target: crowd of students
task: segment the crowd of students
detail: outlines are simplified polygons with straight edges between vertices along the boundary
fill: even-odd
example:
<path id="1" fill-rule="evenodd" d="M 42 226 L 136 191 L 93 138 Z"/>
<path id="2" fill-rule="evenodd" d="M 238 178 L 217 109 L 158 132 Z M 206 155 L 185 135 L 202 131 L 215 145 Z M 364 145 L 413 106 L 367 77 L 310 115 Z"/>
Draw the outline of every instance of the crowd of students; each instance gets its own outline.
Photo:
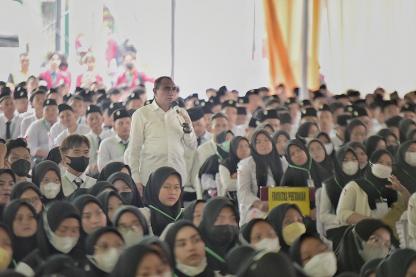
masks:
<path id="1" fill-rule="evenodd" d="M 290 91 L 279 85 L 277 94 L 267 88 L 252 89 L 244 94 L 224 87 L 207 90 L 205 100 L 195 93 L 184 98 L 170 77 L 161 77 L 154 80 L 154 98 L 148 100 L 144 86 L 135 85 L 127 89 L 97 87 L 100 77 L 89 82 L 77 81 L 80 86 L 70 91 L 57 79 L 66 77 L 60 73 L 51 77 L 33 76 L 18 84 L 0 83 L 0 276 L 312 276 L 416 276 L 416 95 L 414 91 L 402 97 L 379 88 L 365 96 L 352 89 L 343 94 L 333 94 L 324 86 L 308 94 L 309 100 L 299 100 L 297 89 Z M 305 215 L 296 204 L 284 203 L 272 208 L 262 195 L 267 187 L 307 187 L 310 192 L 310 212 Z M 164 88 L 168 98 L 160 96 Z"/>

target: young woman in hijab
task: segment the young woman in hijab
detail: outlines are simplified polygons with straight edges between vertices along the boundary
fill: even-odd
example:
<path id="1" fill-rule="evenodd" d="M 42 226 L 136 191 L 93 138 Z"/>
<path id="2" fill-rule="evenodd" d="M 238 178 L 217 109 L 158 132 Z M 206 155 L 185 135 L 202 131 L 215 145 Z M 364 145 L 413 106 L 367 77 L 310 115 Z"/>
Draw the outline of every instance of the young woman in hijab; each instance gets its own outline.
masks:
<path id="1" fill-rule="evenodd" d="M 347 126 L 345 131 L 345 135 L 344 144 L 350 142 L 355 142 L 364 143 L 367 137 L 367 129 L 366 125 L 360 120 L 358 119 L 354 119 L 350 122 L 349 122 Z"/>
<path id="2" fill-rule="evenodd" d="M 260 218 L 255 218 L 257 219 L 253 219 L 241 227 L 240 232 L 243 239 L 254 248 L 257 250 L 265 250 L 273 252 L 280 252 L 280 246 L 279 239 L 277 236 L 276 232 L 273 227 L 269 222 L 264 219 Z"/>
<path id="3" fill-rule="evenodd" d="M 314 139 L 309 142 L 308 147 L 309 154 L 313 161 L 315 161 L 317 164 L 321 166 L 325 174 L 325 176 L 323 176 L 323 180 L 327 179 L 328 178 L 332 175 L 333 167 L 333 160 L 327 153 L 324 145 L 321 141 L 317 139 Z"/>
<path id="4" fill-rule="evenodd" d="M 98 182 L 88 189 L 88 194 L 89 194 L 96 197 L 101 193 L 105 191 L 117 191 L 116 189 L 110 182 L 106 181 L 98 181 Z"/>
<path id="5" fill-rule="evenodd" d="M 416 128 L 416 122 L 412 119 L 402 119 L 399 124 L 400 138 L 400 142 L 402 143 L 406 141 L 407 139 L 407 133 L 412 130 L 415 130 Z"/>
<path id="6" fill-rule="evenodd" d="M 369 156 L 367 156 L 365 147 L 362 143 L 354 142 L 349 142 L 351 143 L 347 143 L 345 146 L 353 149 L 358 159 L 360 167 L 360 174 L 363 175 L 368 164 L 368 160 Z"/>
<path id="7" fill-rule="evenodd" d="M 225 262 L 225 257 L 229 250 L 233 248 L 237 244 L 238 238 L 238 216 L 231 201 L 223 197 L 216 197 L 218 198 L 213 198 L 208 201 L 204 209 L 202 220 L 199 226 L 202 237 L 205 242 L 209 267 L 215 271 L 219 271 L 226 274 L 227 266 Z"/>
<path id="8" fill-rule="evenodd" d="M 8 226 L 7 227 L 4 223 L 0 223 L 0 273 L 2 272 L 8 268 L 14 268 L 16 265 L 16 261 L 13 260 L 14 253 L 13 252 L 12 234 L 11 233 Z"/>
<path id="9" fill-rule="evenodd" d="M 236 202 L 236 206 L 238 206 L 237 197 L 237 184 L 237 166 L 240 161 L 250 156 L 250 146 L 249 142 L 246 138 L 239 136 L 232 138 L 230 145 L 230 149 L 228 157 L 224 160 L 220 161 L 219 168 L 220 184 L 220 188 L 218 192 L 218 196 L 226 196 L 232 200 Z"/>
<path id="10" fill-rule="evenodd" d="M 113 225 L 119 231 L 122 236 L 127 247 L 131 246 L 141 241 L 143 237 L 150 234 L 149 227 L 144 216 L 140 211 L 140 209 L 134 206 L 122 206 L 115 211 L 112 219 Z"/>
<path id="11" fill-rule="evenodd" d="M 290 135 L 286 132 L 281 130 L 276 132 L 275 132 L 272 137 L 272 141 L 274 142 L 276 149 L 278 153 L 281 158 L 284 158 L 286 149 L 286 145 L 289 140 L 290 140 Z"/>
<path id="12" fill-rule="evenodd" d="M 319 132 L 319 125 L 313 122 L 305 122 L 300 125 L 297 132 L 296 133 L 296 139 L 300 140 L 304 145 L 306 145 L 313 139 L 314 139 Z"/>
<path id="13" fill-rule="evenodd" d="M 108 179 L 108 180 L 116 189 L 125 204 L 132 205 L 139 207 L 143 207 L 143 203 L 136 185 L 130 175 L 122 172 L 112 173 Z"/>
<path id="14" fill-rule="evenodd" d="M 150 236 L 145 236 L 139 243 L 139 245 L 149 246 L 159 252 L 163 260 L 163 262 L 169 264 L 171 268 L 175 268 L 174 267 L 173 257 L 171 256 L 169 247 L 166 242 L 162 241 L 160 238 L 153 235 L 148 235 Z M 168 225 L 172 227 L 173 224 Z"/>
<path id="15" fill-rule="evenodd" d="M 393 277 L 400 276 L 409 277 L 416 276 L 416 251 L 412 249 L 399 249 L 391 254 L 388 258 L 384 259 L 377 268 L 376 272 L 376 276 L 389 277 Z"/>
<path id="16" fill-rule="evenodd" d="M 14 185 L 10 196 L 11 200 L 20 199 L 25 201 L 31 204 L 34 208 L 36 212 L 36 214 L 40 214 L 42 212 L 43 206 L 41 199 L 41 193 L 38 187 L 36 187 L 33 183 L 24 181 Z"/>
<path id="17" fill-rule="evenodd" d="M 340 222 L 336 215 L 336 211 L 338 204 L 339 198 L 343 189 L 347 183 L 360 177 L 359 164 L 358 159 L 353 149 L 345 146 L 338 150 L 336 156 L 336 160 L 334 164 L 334 171 L 332 177 L 324 181 L 320 195 L 319 212 L 318 218 L 320 223 L 322 224 L 327 238 L 332 240 L 335 249 L 339 242 L 347 226 Z"/>
<path id="18" fill-rule="evenodd" d="M 32 171 L 32 181 L 39 189 L 42 195 L 43 200 L 44 204 L 46 204 L 53 200 L 60 200 L 64 199 L 62 188 L 61 175 L 61 171 L 58 165 L 51 161 L 46 160 L 37 164 Z"/>
<path id="19" fill-rule="evenodd" d="M 290 248 L 290 256 L 293 262 L 301 267 L 304 273 L 309 277 L 330 277 L 334 276 L 337 271 L 337 259 L 334 252 L 329 249 L 327 245 L 323 242 L 319 236 L 306 233 L 300 236 L 293 244 Z"/>
<path id="20" fill-rule="evenodd" d="M 387 148 L 392 155 L 395 155 L 396 152 L 398 147 L 399 142 L 399 138 L 398 137 L 394 132 L 387 128 L 383 129 L 382 129 L 376 134 L 384 138 L 386 142 Z"/>
<path id="21" fill-rule="evenodd" d="M 175 276 L 182 277 L 192 277 L 190 276 L 206 277 L 215 276 L 214 271 L 208 267 L 204 241 L 202 240 L 200 232 L 198 228 L 190 222 L 186 220 L 180 220 L 172 225 L 167 232 L 164 240 L 168 245 L 171 251 L 171 256 L 173 257 L 175 265 Z"/>
<path id="22" fill-rule="evenodd" d="M 394 167 L 393 173 L 399 180 L 401 184 L 406 187 L 409 192 L 412 193 L 416 192 L 416 140 L 408 141 L 400 145 L 396 154 L 396 163 Z"/>
<path id="23" fill-rule="evenodd" d="M 15 184 L 16 180 L 15 176 L 12 170 L 4 168 L 0 168 L 0 216 L 2 216 L 4 208 L 10 201 L 10 196 L 12 188 Z"/>
<path id="24" fill-rule="evenodd" d="M 131 171 L 130 167 L 122 162 L 112 162 L 104 166 L 104 167 L 101 171 L 97 180 L 100 181 L 107 181 L 109 177 L 113 174 L 118 172 L 122 172 L 127 174 L 131 176 Z"/>
<path id="25" fill-rule="evenodd" d="M 246 221 L 247 214 L 252 207 L 262 211 L 266 212 L 268 207 L 267 203 L 260 200 L 260 188 L 270 186 L 279 186 L 283 172 L 282 162 L 271 138 L 265 131 L 256 131 L 253 135 L 251 141 L 251 156 L 239 163 L 237 178 L 237 193 L 242 223 Z"/>
<path id="26" fill-rule="evenodd" d="M 123 201 L 120 196 L 116 191 L 110 190 L 108 191 L 104 191 L 99 194 L 98 194 L 97 198 L 100 202 L 103 209 L 103 210 L 107 216 L 107 218 L 111 221 L 116 210 L 123 205 L 124 205 Z"/>
<path id="27" fill-rule="evenodd" d="M 402 212 L 406 209 L 406 204 L 410 196 L 407 190 L 392 173 L 393 158 L 387 150 L 377 150 L 372 155 L 370 161 L 370 165 L 366 170 L 363 178 L 350 182 L 343 188 L 337 208 L 337 216 L 342 224 L 355 224 L 366 218 L 375 218 L 382 219 L 389 222 L 393 227 L 401 214 L 398 215 L 393 212 L 402 208 L 399 207 L 405 206 Z M 399 198 L 398 191 L 402 197 Z"/>
<path id="28" fill-rule="evenodd" d="M 392 248 L 393 233 L 390 227 L 381 221 L 376 219 L 364 219 L 355 225 L 349 226 L 346 230 L 336 251 L 339 272 L 349 271 L 352 272 L 359 273 L 362 266 L 367 262 L 373 259 L 386 257 L 391 252 Z"/>
<path id="29" fill-rule="evenodd" d="M 144 200 L 146 208 L 141 209 L 148 223 L 152 233 L 158 236 L 162 233 L 164 229 L 168 224 L 176 221 L 182 217 L 182 198 L 181 200 L 182 192 L 182 180 L 180 174 L 174 169 L 170 167 L 161 167 L 153 172 L 150 176 L 144 190 Z"/>
<path id="30" fill-rule="evenodd" d="M 124 248 L 124 241 L 122 236 L 115 228 L 111 227 L 104 227 L 94 231 L 93 233 L 89 234 L 86 240 L 86 258 L 87 262 L 84 268 L 88 276 L 95 277 L 108 277 L 115 266 Z"/>
<path id="31" fill-rule="evenodd" d="M 130 277 L 155 276 L 168 277 L 172 276 L 173 271 L 172 270 L 169 263 L 165 262 L 160 252 L 149 246 L 141 245 L 135 245 L 130 247 L 123 251 L 114 269 L 110 275 L 112 277 Z"/>
<path id="32" fill-rule="evenodd" d="M 80 236 L 81 221 L 79 211 L 67 201 L 54 201 L 49 204 L 44 211 L 38 223 L 39 226 L 37 234 L 37 249 L 35 249 L 18 264 L 15 271 L 22 273 L 27 276 L 34 276 L 34 273 L 41 264 L 50 256 L 56 254 L 65 254 L 74 259 L 79 266 L 85 254 L 80 250 L 84 247 L 77 246 Z"/>
<path id="33" fill-rule="evenodd" d="M 301 235 L 306 232 L 306 227 L 304 223 L 304 219 L 302 214 L 300 210 L 297 205 L 291 204 L 281 204 L 271 210 L 266 219 L 272 226 L 276 233 L 279 240 L 280 247 L 283 252 L 288 253 L 290 247 L 297 238 Z"/>
<path id="34" fill-rule="evenodd" d="M 199 226 L 202 216 L 206 201 L 201 199 L 197 200 L 195 200 L 192 202 L 184 209 L 183 214 L 183 219 L 185 219 L 191 221 L 195 226 Z"/>
<path id="35" fill-rule="evenodd" d="M 326 132 L 320 132 L 316 137 L 317 139 L 323 143 L 326 151 L 327 155 L 333 159 L 334 159 L 335 155 L 335 151 L 334 146 L 330 137 Z"/>
<path id="36" fill-rule="evenodd" d="M 11 237 L 13 245 L 13 259 L 16 263 L 21 261 L 25 257 L 34 249 L 36 249 L 37 245 L 36 238 L 36 234 L 38 226 L 37 221 L 37 215 L 35 210 L 32 205 L 22 200 L 18 199 L 14 200 L 8 204 L 3 212 L 3 222 L 8 226 L 10 226 L 12 236 Z"/>
<path id="37" fill-rule="evenodd" d="M 386 142 L 384 138 L 378 135 L 372 135 L 374 136 L 370 136 L 365 142 L 365 144 L 366 152 L 367 156 L 371 156 L 372 153 L 377 150 L 382 149 L 386 149 Z"/>

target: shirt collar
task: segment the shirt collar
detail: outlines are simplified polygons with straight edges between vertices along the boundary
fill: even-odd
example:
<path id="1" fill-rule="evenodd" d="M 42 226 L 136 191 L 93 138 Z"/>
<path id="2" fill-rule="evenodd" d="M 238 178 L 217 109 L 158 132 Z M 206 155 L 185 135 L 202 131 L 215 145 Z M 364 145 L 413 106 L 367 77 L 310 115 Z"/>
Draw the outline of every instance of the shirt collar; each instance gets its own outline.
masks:
<path id="1" fill-rule="evenodd" d="M 75 180 L 77 179 L 81 179 L 84 183 L 86 179 L 86 174 L 85 172 L 83 173 L 79 176 L 74 175 L 68 171 L 66 170 L 65 174 L 71 183 Z"/>
<path id="2" fill-rule="evenodd" d="M 129 140 L 126 141 L 122 140 L 116 133 L 115 137 L 116 139 L 119 143 L 123 143 L 124 144 L 129 142 Z"/>

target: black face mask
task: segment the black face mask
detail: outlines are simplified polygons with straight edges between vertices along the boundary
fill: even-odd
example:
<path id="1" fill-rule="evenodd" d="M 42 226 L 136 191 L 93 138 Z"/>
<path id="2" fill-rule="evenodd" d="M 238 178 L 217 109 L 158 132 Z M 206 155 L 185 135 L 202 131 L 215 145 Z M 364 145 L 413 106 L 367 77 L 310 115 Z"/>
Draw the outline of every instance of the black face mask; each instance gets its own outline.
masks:
<path id="1" fill-rule="evenodd" d="M 119 194 L 124 204 L 129 205 L 127 204 L 132 204 L 133 194 L 132 192 L 120 192 Z"/>
<path id="2" fill-rule="evenodd" d="M 66 157 L 70 159 L 70 163 L 67 165 L 76 171 L 79 172 L 84 172 L 88 166 L 89 164 L 89 158 L 84 156 L 78 157 L 72 157 L 68 156 Z"/>
<path id="3" fill-rule="evenodd" d="M 27 177 L 29 173 L 31 167 L 31 163 L 28 161 L 24 159 L 19 159 L 17 160 L 11 164 L 11 168 L 14 173 L 20 177 Z"/>
<path id="4" fill-rule="evenodd" d="M 228 245 L 233 244 L 236 240 L 238 236 L 238 229 L 236 226 L 230 225 L 218 225 L 216 226 L 212 226 L 210 229 L 210 239 L 214 244 L 219 245 Z"/>

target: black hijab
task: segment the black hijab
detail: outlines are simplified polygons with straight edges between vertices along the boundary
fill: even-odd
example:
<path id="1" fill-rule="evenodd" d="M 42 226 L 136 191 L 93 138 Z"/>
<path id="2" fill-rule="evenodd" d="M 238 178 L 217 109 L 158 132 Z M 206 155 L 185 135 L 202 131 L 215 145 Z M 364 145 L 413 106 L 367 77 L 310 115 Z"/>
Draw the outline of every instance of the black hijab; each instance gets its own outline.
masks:
<path id="1" fill-rule="evenodd" d="M 289 246 L 285 241 L 283 237 L 283 222 L 287 212 L 291 209 L 294 209 L 299 212 L 300 216 L 302 213 L 297 205 L 293 204 L 281 204 L 271 210 L 266 219 L 272 226 L 276 233 L 279 239 L 279 242 L 282 250 L 287 253 L 289 249 Z"/>
<path id="2" fill-rule="evenodd" d="M 120 180 L 127 184 L 131 190 L 131 193 L 119 192 L 120 197 L 122 198 L 124 203 L 131 205 L 133 205 L 139 207 L 143 207 L 143 203 L 136 185 L 135 184 L 131 176 L 125 173 L 121 172 L 116 172 L 118 173 L 113 173 L 108 179 L 108 183 L 109 181 L 112 185 L 113 184 L 118 180 Z"/>
<path id="3" fill-rule="evenodd" d="M 82 219 L 84 209 L 87 204 L 94 203 L 104 212 L 104 210 L 102 206 L 100 201 L 95 197 L 91 195 L 87 194 L 79 196 L 72 201 L 71 201 L 74 206 L 78 209 Z M 84 228 L 81 223 L 81 230 L 82 230 L 81 234 L 82 234 L 80 239 L 82 244 L 83 243 L 87 234 L 84 229 Z M 106 214 L 106 219 L 108 225 L 109 221 L 109 220 Z"/>
<path id="4" fill-rule="evenodd" d="M 78 262 L 69 256 L 61 254 L 56 254 L 47 258 L 40 266 L 35 272 L 35 276 L 57 276 L 66 277 L 73 276 L 82 277 L 86 277 L 87 275 L 82 269 L 78 268 Z"/>
<path id="5" fill-rule="evenodd" d="M 409 128 L 412 124 L 415 128 L 416 126 L 416 124 L 414 120 L 410 119 L 402 119 L 399 124 L 400 138 L 400 142 L 402 143 L 406 141 L 407 139 L 407 134 L 409 130 Z"/>
<path id="6" fill-rule="evenodd" d="M 170 250 L 170 254 L 176 266 L 175 247 L 176 241 L 176 237 L 178 233 L 182 228 L 186 227 L 190 227 L 197 231 L 197 233 L 201 236 L 199 229 L 191 222 L 187 220 L 179 220 L 170 226 L 168 231 L 166 233 L 164 240 L 167 244 L 168 245 Z M 215 276 L 213 271 L 207 266 L 204 271 L 197 275 L 194 276 L 203 277 Z M 175 272 L 176 276 L 181 277 L 185 277 L 189 275 L 186 275 L 175 267 Z"/>
<path id="7" fill-rule="evenodd" d="M 118 224 L 121 217 L 124 213 L 129 212 L 136 216 L 140 223 L 143 231 L 143 235 L 149 235 L 149 227 L 146 220 L 144 216 L 141 212 L 139 208 L 129 205 L 125 205 L 127 206 L 122 206 L 118 208 L 114 214 L 112 219 L 113 225 L 117 228 L 118 228 Z"/>
<path id="8" fill-rule="evenodd" d="M 319 131 L 319 125 L 313 122 L 303 122 L 299 127 L 296 133 L 295 138 L 299 140 L 305 145 L 307 144 L 306 138 L 308 138 L 308 136 L 310 129 L 312 126 L 316 126 L 318 129 Z"/>
<path id="9" fill-rule="evenodd" d="M 371 168 L 373 166 L 369 165 L 366 170 L 363 178 L 356 180 L 359 186 L 364 190 L 368 197 L 368 203 L 372 211 L 376 209 L 376 203 L 380 198 L 387 199 L 388 208 L 389 206 L 390 208 L 392 204 L 397 201 L 398 197 L 397 192 L 393 190 L 386 187 L 386 186 L 391 184 L 388 179 L 382 179 L 377 177 L 373 174 Z M 393 161 L 394 160 L 392 156 L 389 151 L 385 150 L 377 150 L 371 155 L 370 161 L 372 164 L 376 164 L 380 157 L 385 154 L 389 155 Z"/>
<path id="10" fill-rule="evenodd" d="M 33 184 L 32 182 L 24 181 L 14 185 L 11 192 L 10 197 L 11 200 L 18 199 L 20 199 L 22 194 L 28 190 L 30 189 L 34 191 L 39 197 L 40 198 L 42 198 L 42 195 L 38 187 Z"/>
<path id="11" fill-rule="evenodd" d="M 220 162 L 220 164 L 224 166 L 229 170 L 230 174 L 231 175 L 232 175 L 237 172 L 237 165 L 240 160 L 237 155 L 237 151 L 239 144 L 242 140 L 244 140 L 248 143 L 250 142 L 244 137 L 240 136 L 236 136 L 231 140 L 230 145 L 230 149 L 229 153 L 228 158 L 227 158 Z"/>
<path id="12" fill-rule="evenodd" d="M 154 234 L 158 236 L 162 233 L 165 227 L 170 223 L 174 222 L 179 219 L 182 215 L 181 206 L 182 208 L 182 196 L 180 196 L 177 202 L 171 207 L 166 206 L 161 203 L 159 199 L 159 193 L 162 186 L 166 179 L 172 175 L 177 176 L 182 190 L 182 180 L 180 174 L 174 169 L 170 167 L 161 167 L 150 175 L 146 186 L 144 190 L 144 201 L 146 206 L 150 209 L 151 213 L 151 226 Z"/>
<path id="13" fill-rule="evenodd" d="M 398 143 L 395 145 L 387 145 L 387 149 L 393 156 L 395 155 L 397 150 L 397 146 L 399 143 L 399 139 L 394 132 L 393 132 L 388 128 L 384 128 L 386 129 L 381 129 L 377 134 L 381 136 L 385 139 L 385 140 L 387 144 L 388 138 L 388 137 L 392 136 L 396 139 L 394 140 Z"/>
<path id="14" fill-rule="evenodd" d="M 228 272 L 234 276 L 239 276 L 238 274 L 246 269 L 246 267 L 250 259 L 256 254 L 256 250 L 250 246 L 246 245 L 240 245 L 235 247 L 229 251 L 226 257 L 227 267 Z"/>
<path id="15" fill-rule="evenodd" d="M 47 160 L 45 160 L 35 165 L 32 171 L 32 182 L 40 189 L 41 182 L 45 175 L 50 171 L 54 171 L 58 177 L 61 182 L 61 171 L 59 167 L 55 162 Z M 48 203 L 53 200 L 60 200 L 64 199 L 64 195 L 62 190 L 62 186 L 61 184 L 61 188 L 57 196 L 53 199 L 47 199 L 47 198 L 43 196 L 42 199 L 45 204 Z"/>
<path id="16" fill-rule="evenodd" d="M 165 241 L 160 240 L 160 238 L 152 235 L 148 235 L 143 238 L 138 244 L 141 245 L 149 246 L 158 251 L 163 260 L 173 268 L 174 268 L 174 265 L 173 258 L 170 254 L 170 250 L 169 247 Z"/>
<path id="17" fill-rule="evenodd" d="M 319 240 L 322 244 L 323 242 L 320 237 L 316 234 L 303 233 L 299 238 L 294 241 L 290 248 L 289 253 L 292 261 L 297 264 L 301 267 L 303 267 L 303 264 L 301 256 L 301 249 L 303 242 L 307 239 L 312 239 Z"/>
<path id="18" fill-rule="evenodd" d="M 407 141 L 400 145 L 396 154 L 396 162 L 393 173 L 399 180 L 403 186 L 404 186 L 408 189 L 410 193 L 414 193 L 416 190 L 416 166 L 412 166 L 405 161 L 405 154 L 412 143 L 416 143 L 416 140 L 410 140 L 412 141 Z"/>
<path id="19" fill-rule="evenodd" d="M 32 205 L 25 201 L 17 199 L 9 203 L 6 207 L 3 212 L 3 223 L 10 227 L 11 231 L 11 237 L 13 248 L 13 259 L 17 262 L 21 261 L 25 257 L 32 251 L 37 248 L 36 235 L 36 231 L 32 236 L 28 237 L 18 237 L 15 233 L 13 229 L 13 223 L 16 217 L 16 215 L 20 208 L 24 206 L 28 208 L 31 212 L 36 221 L 37 215 L 35 210 Z"/>
<path id="20" fill-rule="evenodd" d="M 322 169 L 322 172 L 325 174 L 322 179 L 324 180 L 330 177 L 334 168 L 333 162 L 334 162 L 332 158 L 330 157 L 326 151 L 325 145 L 319 140 L 317 139 L 312 139 L 308 144 L 308 151 L 311 144 L 312 143 L 319 143 L 321 146 L 325 154 L 325 157 L 323 161 L 319 162 L 315 161 Z"/>
<path id="21" fill-rule="evenodd" d="M 282 130 L 275 132 L 272 136 L 272 140 L 276 146 L 279 137 L 282 136 L 287 137 L 285 138 L 289 141 L 290 140 L 290 136 L 286 131 Z M 285 155 L 281 155 L 278 153 L 280 157 L 284 156 Z"/>
<path id="22" fill-rule="evenodd" d="M 377 135 L 375 135 L 368 137 L 368 138 L 365 142 L 366 153 L 368 157 L 370 157 L 372 153 L 376 150 L 377 146 L 380 141 L 384 141 L 386 144 L 386 140 L 381 136 Z"/>
<path id="23" fill-rule="evenodd" d="M 359 148 L 365 153 L 366 153 L 366 148 L 365 148 L 364 144 L 363 144 L 359 142 L 350 142 L 346 144 L 345 145 L 345 146 L 351 148 L 356 152 L 356 149 Z M 364 174 L 366 170 L 369 166 L 368 165 L 368 161 L 370 157 L 366 154 L 367 156 L 367 165 L 363 168 L 361 169 L 360 167 L 360 175 L 364 175 Z M 357 157 L 358 159 L 358 155 L 356 155 Z"/>
<path id="24" fill-rule="evenodd" d="M 415 139 L 416 129 L 412 129 L 414 130 L 408 130 L 406 134 L 407 141 L 408 140 L 413 140 Z"/>
<path id="25" fill-rule="evenodd" d="M 96 196 L 105 191 L 112 190 L 112 191 L 116 191 L 115 187 L 109 182 L 107 181 L 98 181 L 88 190 L 88 194 L 95 196 Z"/>
<path id="26" fill-rule="evenodd" d="M 298 187 L 308 187 L 308 180 L 310 176 L 313 181 L 316 188 L 321 187 L 321 184 L 327 174 L 324 169 L 315 162 L 311 158 L 305 145 L 298 139 L 295 139 L 288 142 L 286 153 L 286 158 L 288 162 L 288 168 L 284 174 L 280 184 L 283 186 Z M 296 146 L 306 153 L 307 157 L 307 162 L 303 165 L 299 166 L 294 164 L 290 156 L 290 152 L 289 151 L 291 146 Z"/>
<path id="27" fill-rule="evenodd" d="M 406 274 L 410 266 L 416 259 L 416 251 L 412 249 L 399 249 L 394 252 L 387 258 L 381 263 L 376 272 L 376 276 L 389 277 L 403 276 L 407 276 Z"/>
<path id="28" fill-rule="evenodd" d="M 241 225 L 240 233 L 246 242 L 251 243 L 251 233 L 255 225 L 260 222 L 264 222 L 270 225 L 271 226 L 270 221 L 269 223 L 266 219 L 260 218 L 256 218 L 251 220 L 250 221 L 242 226 Z"/>
<path id="29" fill-rule="evenodd" d="M 192 222 L 193 222 L 195 209 L 199 202 L 200 203 L 206 203 L 206 201 L 202 199 L 198 199 L 191 202 L 183 211 L 183 219 L 188 220 Z"/>
<path id="30" fill-rule="evenodd" d="M 333 177 L 327 179 L 324 183 L 325 188 L 330 201 L 336 211 L 339 199 L 342 190 L 346 184 L 351 181 L 360 177 L 360 172 L 359 167 L 356 174 L 350 176 L 345 173 L 342 168 L 343 162 L 347 153 L 352 153 L 356 159 L 358 164 L 358 158 L 353 149 L 347 146 L 343 146 L 343 147 L 339 149 L 336 155 L 336 159 L 334 165 L 334 172 Z"/>
<path id="31" fill-rule="evenodd" d="M 353 120 L 349 122 L 345 130 L 344 137 L 344 144 L 350 142 L 351 136 L 352 131 L 357 127 L 359 126 L 363 126 L 367 131 L 367 127 L 361 120 L 357 119 L 353 119 Z"/>
<path id="32" fill-rule="evenodd" d="M 269 168 L 271 171 L 276 185 L 280 183 L 283 173 L 282 163 L 280 157 L 272 140 L 270 136 L 267 132 L 263 130 L 259 130 L 254 133 L 251 138 L 251 154 L 256 165 L 256 173 L 257 185 L 258 187 L 267 186 L 268 172 Z M 263 155 L 259 154 L 256 150 L 256 140 L 258 135 L 261 134 L 265 135 L 272 145 L 272 150 L 269 154 Z M 260 192 L 260 188 L 258 191 L 258 193 Z"/>
<path id="33" fill-rule="evenodd" d="M 97 199 L 99 200 L 104 211 L 108 218 L 109 206 L 109 200 L 111 196 L 117 197 L 120 201 L 124 204 L 123 200 L 117 192 L 113 190 L 109 190 L 111 191 L 104 191 L 99 194 L 98 193 Z M 109 218 L 110 220 L 112 219 L 110 218 Z"/>
<path id="34" fill-rule="evenodd" d="M 104 166 L 104 167 L 101 171 L 97 180 L 98 181 L 107 181 L 110 176 L 114 173 L 120 172 L 123 168 L 127 168 L 131 176 L 131 171 L 130 167 L 122 162 L 112 162 Z"/>

